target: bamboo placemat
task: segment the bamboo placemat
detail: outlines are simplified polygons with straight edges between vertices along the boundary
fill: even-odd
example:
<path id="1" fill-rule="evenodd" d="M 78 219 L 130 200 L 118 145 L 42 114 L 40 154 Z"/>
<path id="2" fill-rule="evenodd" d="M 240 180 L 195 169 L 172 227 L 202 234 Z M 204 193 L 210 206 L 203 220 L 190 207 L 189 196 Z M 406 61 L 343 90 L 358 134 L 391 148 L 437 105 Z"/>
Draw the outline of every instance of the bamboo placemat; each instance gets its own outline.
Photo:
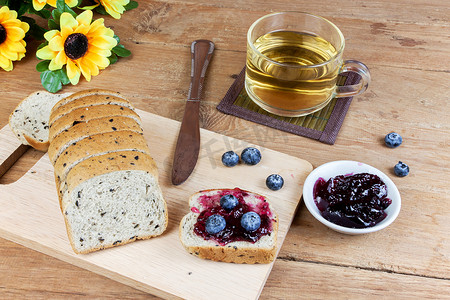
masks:
<path id="1" fill-rule="evenodd" d="M 301 117 L 281 117 L 267 112 L 254 103 L 248 96 L 244 87 L 245 67 L 244 67 L 217 108 L 221 112 L 232 115 L 257 123 L 284 131 L 318 140 L 323 143 L 334 144 L 350 105 L 353 97 L 337 99 L 332 99 L 328 105 L 321 110 L 309 115 Z M 349 85 L 357 83 L 361 78 L 352 72 L 339 77 L 338 85 Z"/>

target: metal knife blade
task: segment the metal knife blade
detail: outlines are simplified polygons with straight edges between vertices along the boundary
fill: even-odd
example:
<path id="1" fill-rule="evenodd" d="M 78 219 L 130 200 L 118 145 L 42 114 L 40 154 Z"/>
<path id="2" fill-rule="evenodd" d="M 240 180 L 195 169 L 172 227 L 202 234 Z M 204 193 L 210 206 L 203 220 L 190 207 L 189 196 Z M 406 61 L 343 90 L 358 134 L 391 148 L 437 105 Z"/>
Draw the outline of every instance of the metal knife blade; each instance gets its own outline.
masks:
<path id="1" fill-rule="evenodd" d="M 196 40 L 191 45 L 191 58 L 192 62 L 191 69 L 191 80 L 188 97 L 182 122 L 175 150 L 172 171 L 172 184 L 177 185 L 183 183 L 189 177 L 196 165 L 200 148 L 199 112 L 200 100 L 206 71 L 214 50 L 214 43 L 207 40 Z"/>

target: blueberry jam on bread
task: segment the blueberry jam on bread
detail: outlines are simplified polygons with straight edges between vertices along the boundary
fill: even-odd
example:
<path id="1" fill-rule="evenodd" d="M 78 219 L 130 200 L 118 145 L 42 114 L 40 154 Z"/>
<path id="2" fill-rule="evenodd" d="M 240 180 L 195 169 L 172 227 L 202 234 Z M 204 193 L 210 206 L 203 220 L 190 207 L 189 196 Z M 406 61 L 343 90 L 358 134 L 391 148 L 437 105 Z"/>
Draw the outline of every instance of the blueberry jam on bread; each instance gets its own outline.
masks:
<path id="1" fill-rule="evenodd" d="M 269 234 L 272 230 L 272 212 L 268 209 L 269 205 L 263 196 L 259 196 L 260 202 L 255 205 L 246 202 L 244 199 L 249 193 L 238 188 L 233 190 L 224 190 L 219 193 L 211 195 L 202 195 L 199 200 L 204 209 L 199 215 L 194 228 L 195 233 L 207 240 L 212 239 L 222 246 L 235 241 L 245 241 L 253 243 L 259 240 L 261 236 Z M 215 234 L 210 234 L 206 229 L 206 222 L 211 215 L 220 215 L 225 219 L 226 225 L 224 229 Z M 246 213 L 253 212 L 260 216 L 261 221 L 259 226 L 253 230 L 247 231 L 241 224 L 241 220 Z M 239 202 L 232 210 L 228 210 L 220 205 L 221 198 L 227 198 L 229 194 Z"/>
<path id="2" fill-rule="evenodd" d="M 217 261 L 252 264 L 257 263 L 269 263 L 276 258 L 276 240 L 278 228 L 278 217 L 271 205 L 264 196 L 237 188 L 233 189 L 218 189 L 201 191 L 193 195 L 189 200 L 190 212 L 182 220 L 180 226 L 180 234 L 181 242 L 188 252 L 198 257 Z"/>

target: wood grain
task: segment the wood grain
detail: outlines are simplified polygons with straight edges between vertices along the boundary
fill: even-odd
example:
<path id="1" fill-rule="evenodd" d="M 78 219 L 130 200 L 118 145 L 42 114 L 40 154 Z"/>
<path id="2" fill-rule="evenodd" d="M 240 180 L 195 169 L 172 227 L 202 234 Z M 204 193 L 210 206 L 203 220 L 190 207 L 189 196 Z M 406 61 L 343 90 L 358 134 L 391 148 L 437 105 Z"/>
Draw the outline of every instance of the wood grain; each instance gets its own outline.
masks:
<path id="1" fill-rule="evenodd" d="M 448 118 L 450 98 L 450 64 L 450 42 L 448 38 L 450 8 L 445 1 L 429 0 L 385 0 L 363 1 L 350 0 L 336 1 L 290 1 L 182 0 L 159 1 L 141 0 L 139 10 L 127 12 L 120 21 L 105 16 L 106 24 L 112 26 L 125 45 L 132 50 L 133 55 L 106 69 L 89 83 L 81 79 L 79 86 L 68 87 L 63 91 L 76 91 L 89 88 L 112 88 L 125 94 L 138 108 L 181 121 L 189 84 L 189 44 L 197 38 L 211 39 L 216 45 L 215 57 L 211 63 L 200 109 L 201 127 L 229 136 L 241 139 L 308 160 L 315 166 L 337 159 L 356 159 L 372 165 L 389 174 L 399 188 L 404 203 L 398 219 L 382 232 L 360 237 L 349 237 L 330 231 L 314 220 L 302 204 L 299 209 L 262 294 L 261 299 L 362 298 L 420 298 L 449 299 L 450 291 L 449 201 L 450 125 Z M 327 17 L 340 27 L 346 38 L 345 59 L 358 59 L 367 64 L 372 71 L 372 82 L 365 94 L 354 99 L 335 145 L 330 146 L 221 114 L 215 108 L 245 63 L 245 33 L 255 19 L 270 11 L 301 10 Z M 29 298 L 115 298 L 148 299 L 143 293 L 116 282 L 5 240 L 0 240 L 0 294 L 6 299 Z M 19 101 L 32 92 L 41 88 L 35 66 L 38 61 L 32 54 L 16 63 L 13 71 L 0 73 L 0 127 L 6 126 L 9 115 Z M 13 182 L 29 169 L 42 154 L 29 150 L 0 180 L 0 184 Z M 398 149 L 387 149 L 381 139 L 390 131 L 400 132 L 405 141 Z M 411 174 L 404 178 L 396 178 L 391 169 L 399 159 L 411 165 Z M 32 53 L 37 46 L 37 42 L 29 42 L 26 50 Z"/>
<path id="2" fill-rule="evenodd" d="M 205 130 L 201 131 L 202 140 L 198 163 L 192 174 L 182 186 L 171 185 L 171 171 L 177 133 L 181 123 L 142 111 L 137 111 L 141 118 L 145 136 L 159 170 L 159 181 L 168 206 L 169 220 L 168 228 L 162 236 L 146 241 L 139 241 L 131 244 L 86 255 L 77 255 L 71 249 L 58 203 L 54 182 L 53 169 L 46 154 L 22 177 L 18 181 L 8 185 L 0 185 L 0 192 L 3 196 L 0 202 L 0 236 L 47 254 L 142 290 L 159 296 L 189 299 L 227 299 L 230 295 L 235 299 L 257 299 L 273 264 L 251 265 L 227 264 L 203 260 L 188 254 L 179 241 L 178 227 L 182 217 L 189 212 L 188 201 L 190 195 L 197 191 L 212 188 L 229 188 L 240 187 L 266 196 L 271 202 L 279 217 L 279 226 L 277 243 L 280 248 L 292 220 L 301 197 L 303 181 L 313 168 L 309 162 L 267 149 L 261 149 L 264 160 L 256 166 L 241 165 L 234 167 L 235 173 L 221 164 L 221 155 L 231 147 L 238 152 L 250 145 L 243 141 L 234 139 Z M 267 176 L 276 172 L 285 178 L 285 185 L 282 190 L 274 192 L 265 187 L 265 180 Z M 0 137 L 7 137 L 10 127 L 4 127 L 0 132 Z M 240 289 L 240 284 L 243 280 L 248 281 L 244 289 Z M 7 144 L 1 144 L 0 148 L 6 148 Z"/>

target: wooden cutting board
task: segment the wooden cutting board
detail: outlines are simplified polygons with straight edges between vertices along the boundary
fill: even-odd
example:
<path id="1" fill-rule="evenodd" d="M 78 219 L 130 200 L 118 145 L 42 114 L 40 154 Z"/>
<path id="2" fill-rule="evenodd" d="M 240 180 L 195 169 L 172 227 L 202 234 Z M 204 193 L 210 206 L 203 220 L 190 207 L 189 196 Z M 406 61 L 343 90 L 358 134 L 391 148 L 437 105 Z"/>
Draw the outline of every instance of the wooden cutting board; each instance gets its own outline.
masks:
<path id="1" fill-rule="evenodd" d="M 201 130 L 201 149 L 198 162 L 193 173 L 186 182 L 179 186 L 173 186 L 170 181 L 173 153 L 180 125 L 179 122 L 142 111 L 138 111 L 143 121 L 145 136 L 158 167 L 160 183 L 168 206 L 169 224 L 165 233 L 159 237 L 85 255 L 75 255 L 69 244 L 63 218 L 59 208 L 53 174 L 53 169 L 46 153 L 22 178 L 12 184 L 0 185 L 0 236 L 33 249 L 147 292 L 166 298 L 207 299 L 254 299 L 258 298 L 274 263 L 262 265 L 240 265 L 203 260 L 186 253 L 178 238 L 178 226 L 181 219 L 189 211 L 188 202 L 189 196 L 198 190 L 216 188 L 232 188 L 237 187 L 259 193 L 268 197 L 279 215 L 278 249 L 280 249 L 291 223 L 300 200 L 304 180 L 312 170 L 312 165 L 304 160 L 258 146 L 263 156 L 262 160 L 257 166 L 238 165 L 230 169 L 222 165 L 221 156 L 225 151 L 233 150 L 238 153 L 251 144 L 206 130 Z M 0 176 L 24 149 L 11 132 L 9 126 L 5 126 L 0 132 Z M 265 185 L 265 178 L 272 173 L 281 174 L 285 181 L 284 187 L 278 191 L 271 191 Z"/>

